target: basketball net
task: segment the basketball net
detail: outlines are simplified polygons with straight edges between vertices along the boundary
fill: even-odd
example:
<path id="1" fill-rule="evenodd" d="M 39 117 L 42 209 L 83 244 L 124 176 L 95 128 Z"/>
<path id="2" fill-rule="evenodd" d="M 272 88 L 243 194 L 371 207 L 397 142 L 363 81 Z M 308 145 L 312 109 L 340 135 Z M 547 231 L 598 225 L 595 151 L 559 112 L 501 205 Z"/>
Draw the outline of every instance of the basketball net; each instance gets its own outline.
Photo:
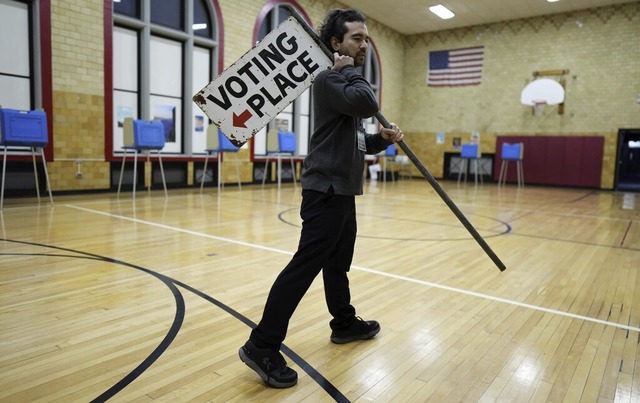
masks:
<path id="1" fill-rule="evenodd" d="M 533 112 L 534 116 L 541 116 L 543 112 L 544 108 L 545 104 L 546 106 L 546 101 L 542 100 L 543 101 L 533 101 Z"/>

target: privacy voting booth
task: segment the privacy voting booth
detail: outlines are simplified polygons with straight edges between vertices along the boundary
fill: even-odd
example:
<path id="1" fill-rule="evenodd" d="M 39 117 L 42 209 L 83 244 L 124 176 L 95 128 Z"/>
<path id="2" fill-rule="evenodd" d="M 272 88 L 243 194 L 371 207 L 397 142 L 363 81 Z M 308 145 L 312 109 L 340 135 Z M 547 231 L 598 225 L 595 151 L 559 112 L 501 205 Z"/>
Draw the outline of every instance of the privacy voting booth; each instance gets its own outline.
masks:
<path id="1" fill-rule="evenodd" d="M 162 162 L 161 151 L 165 145 L 165 132 L 163 124 L 158 121 L 147 121 L 139 119 L 135 119 L 129 117 L 124 120 L 123 124 L 124 144 L 123 148 L 124 152 L 123 157 L 118 185 L 117 195 L 119 196 L 122 183 L 127 152 L 132 150 L 134 154 L 133 189 L 133 199 L 135 199 L 135 194 L 137 179 L 137 161 L 138 153 L 142 151 L 147 151 L 147 163 L 149 160 L 149 153 L 154 150 L 157 152 L 165 195 L 168 196 L 165 177 Z M 150 191 L 150 184 L 148 189 Z"/>
<path id="2" fill-rule="evenodd" d="M 53 206 L 53 201 L 44 152 L 44 148 L 48 143 L 47 117 L 45 112 L 36 110 L 32 111 L 27 111 L 12 109 L 4 109 L 0 108 L 0 143 L 3 147 L 3 159 L 2 182 L 0 194 L 0 210 L 2 209 L 6 176 L 7 148 L 11 146 L 18 147 L 30 147 L 33 161 L 37 195 L 39 201 L 40 197 L 38 178 L 35 159 L 36 149 L 39 148 L 43 164 L 46 180 L 47 189 L 49 193 L 51 203 Z"/>

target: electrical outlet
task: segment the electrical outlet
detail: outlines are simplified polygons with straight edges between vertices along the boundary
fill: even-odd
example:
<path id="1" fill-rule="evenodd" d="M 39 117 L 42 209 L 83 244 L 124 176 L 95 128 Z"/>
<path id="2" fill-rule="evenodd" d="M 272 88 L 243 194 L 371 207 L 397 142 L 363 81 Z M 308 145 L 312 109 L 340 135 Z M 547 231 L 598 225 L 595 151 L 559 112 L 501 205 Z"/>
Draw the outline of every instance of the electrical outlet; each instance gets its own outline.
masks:
<path id="1" fill-rule="evenodd" d="M 82 159 L 79 158 L 75 160 L 75 161 L 77 168 L 76 174 L 75 175 L 76 179 L 78 179 L 82 178 L 83 175 L 81 170 L 81 166 L 83 162 Z"/>

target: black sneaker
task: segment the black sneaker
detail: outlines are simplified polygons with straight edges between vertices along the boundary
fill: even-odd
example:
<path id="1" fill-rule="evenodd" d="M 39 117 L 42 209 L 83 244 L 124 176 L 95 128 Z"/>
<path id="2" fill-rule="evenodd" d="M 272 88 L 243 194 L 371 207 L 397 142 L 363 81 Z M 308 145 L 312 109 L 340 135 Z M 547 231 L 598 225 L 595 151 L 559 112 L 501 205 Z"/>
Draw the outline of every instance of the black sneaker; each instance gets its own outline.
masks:
<path id="1" fill-rule="evenodd" d="M 356 317 L 356 319 L 346 328 L 339 330 L 333 330 L 330 338 L 333 343 L 342 344 L 358 340 L 365 340 L 373 338 L 377 334 L 378 334 L 381 328 L 377 321 L 364 321 L 361 317 Z"/>
<path id="2" fill-rule="evenodd" d="M 249 340 L 244 346 L 239 349 L 239 355 L 241 360 L 258 374 L 269 386 L 277 388 L 286 388 L 294 386 L 297 382 L 298 378 L 296 371 L 288 367 L 284 358 L 280 352 L 269 349 L 260 349 L 255 346 L 253 342 Z"/>

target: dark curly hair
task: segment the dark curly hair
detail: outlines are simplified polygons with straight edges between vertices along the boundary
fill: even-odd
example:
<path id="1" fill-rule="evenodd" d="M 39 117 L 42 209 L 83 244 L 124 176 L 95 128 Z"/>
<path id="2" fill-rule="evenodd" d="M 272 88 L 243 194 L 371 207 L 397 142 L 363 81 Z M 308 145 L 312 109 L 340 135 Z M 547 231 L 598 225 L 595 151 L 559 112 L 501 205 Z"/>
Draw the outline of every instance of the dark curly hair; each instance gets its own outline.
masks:
<path id="1" fill-rule="evenodd" d="M 341 43 L 343 40 L 345 35 L 348 30 L 345 23 L 350 22 L 359 22 L 366 23 L 366 18 L 360 11 L 353 9 L 333 9 L 330 10 L 319 28 L 319 36 L 322 42 L 329 50 L 333 52 L 333 49 L 331 45 L 331 38 L 335 36 Z"/>

